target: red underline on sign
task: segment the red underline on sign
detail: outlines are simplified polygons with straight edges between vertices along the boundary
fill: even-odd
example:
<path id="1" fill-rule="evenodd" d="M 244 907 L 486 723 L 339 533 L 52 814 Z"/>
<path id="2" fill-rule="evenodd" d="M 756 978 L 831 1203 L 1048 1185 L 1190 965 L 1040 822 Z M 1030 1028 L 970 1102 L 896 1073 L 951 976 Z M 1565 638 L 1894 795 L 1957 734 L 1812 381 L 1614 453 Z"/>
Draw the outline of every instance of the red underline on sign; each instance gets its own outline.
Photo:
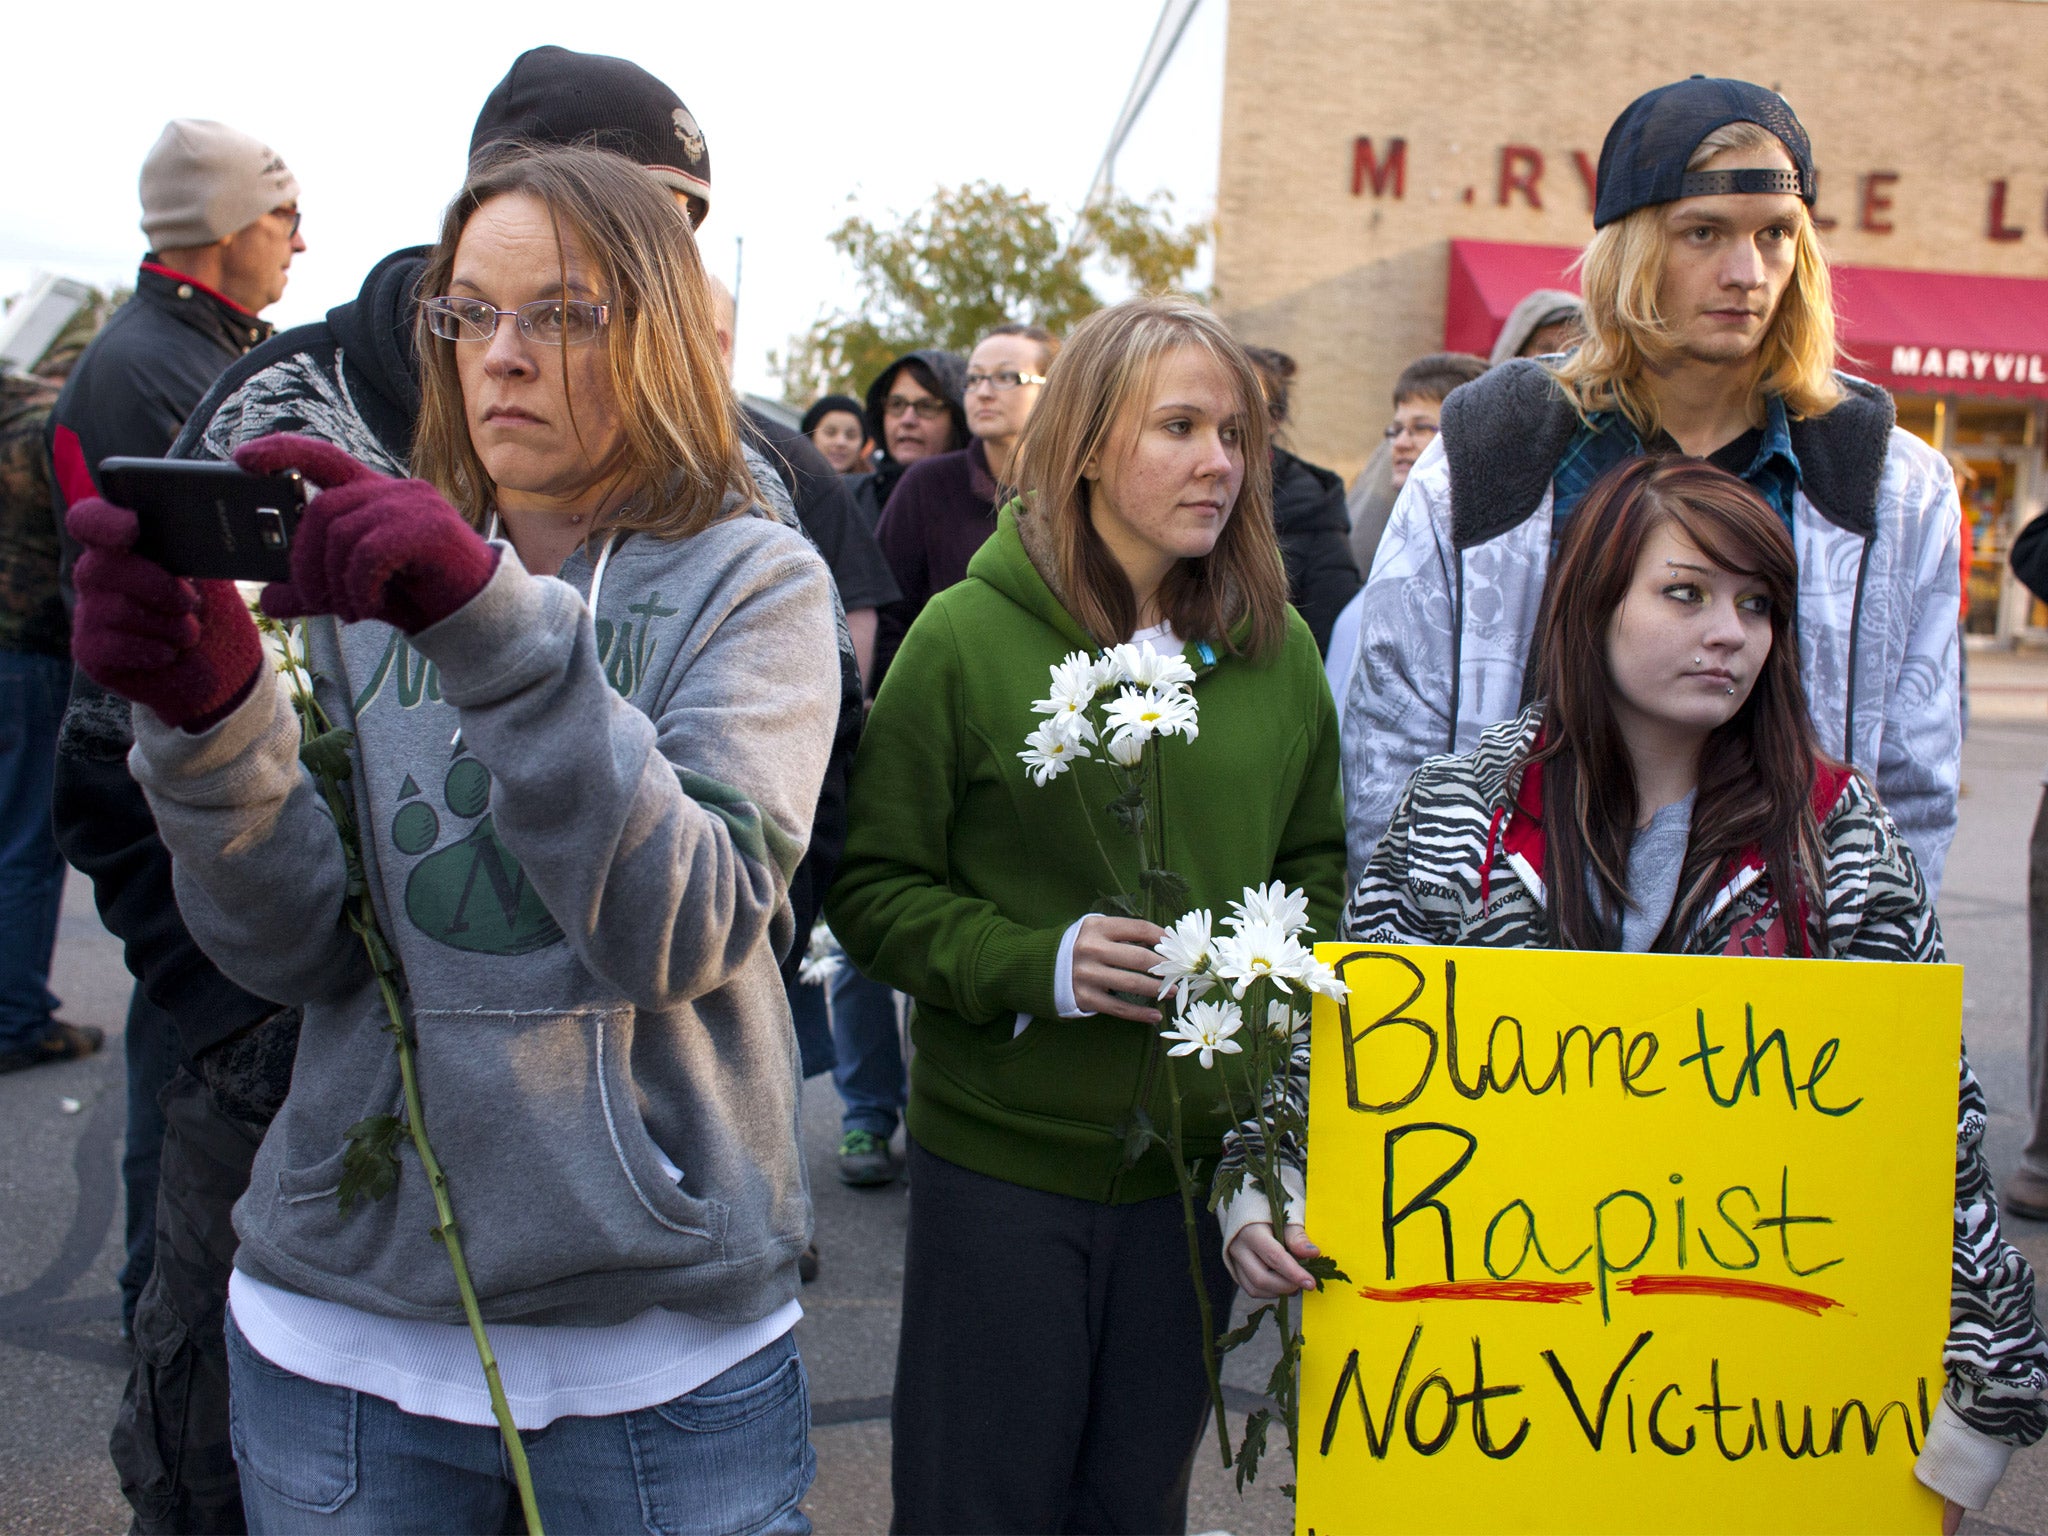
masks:
<path id="1" fill-rule="evenodd" d="M 1361 1286 L 1357 1293 L 1364 1299 L 1377 1302 L 1480 1301 L 1544 1304 L 1576 1304 L 1594 1295 L 1595 1288 L 1591 1282 L 1559 1281 L 1478 1280 L 1463 1282 L 1440 1282 L 1388 1288 Z M 1768 1302 L 1816 1315 L 1844 1304 L 1824 1294 L 1770 1283 L 1685 1275 L 1643 1275 L 1616 1281 L 1616 1289 L 1638 1297 L 1689 1296 Z"/>
<path id="2" fill-rule="evenodd" d="M 1838 1300 L 1820 1293 L 1776 1284 L 1698 1276 L 1666 1275 L 1642 1275 L 1620 1281 L 1618 1288 L 1636 1296 L 1683 1295 L 1761 1301 L 1789 1307 L 1814 1315 L 1843 1306 Z"/>
<path id="3" fill-rule="evenodd" d="M 1544 1304 L 1575 1303 L 1592 1295 L 1595 1287 L 1589 1282 L 1501 1281 L 1481 1281 L 1429 1283 L 1397 1288 L 1359 1287 L 1359 1294 L 1366 1300 L 1390 1302 L 1432 1301 L 1497 1301 Z"/>

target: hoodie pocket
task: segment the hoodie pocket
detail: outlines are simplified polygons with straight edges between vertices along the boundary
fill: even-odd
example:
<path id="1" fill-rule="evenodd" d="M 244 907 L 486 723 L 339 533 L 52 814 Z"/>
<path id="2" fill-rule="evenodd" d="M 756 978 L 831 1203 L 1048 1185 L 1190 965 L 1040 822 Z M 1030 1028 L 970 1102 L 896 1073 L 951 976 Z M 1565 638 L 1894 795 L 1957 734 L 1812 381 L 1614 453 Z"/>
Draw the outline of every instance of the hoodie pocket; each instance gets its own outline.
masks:
<path id="1" fill-rule="evenodd" d="M 414 1017 L 421 1094 L 429 1139 L 442 1166 L 475 1286 L 482 1299 L 524 1296 L 597 1273 L 681 1268 L 721 1259 L 727 1207 L 665 1177 L 641 1116 L 629 1066 L 635 1011 L 623 1006 L 569 1010 L 418 1010 Z M 328 1276 L 346 1276 L 406 1305 L 444 1311 L 458 1302 L 448 1264 L 428 1238 L 438 1221 L 431 1193 L 408 1137 L 399 1138 L 399 1182 L 391 1195 L 343 1214 L 332 1192 L 340 1177 L 344 1125 L 336 1124 L 329 1156 L 278 1170 L 278 1188 L 289 1255 Z"/>

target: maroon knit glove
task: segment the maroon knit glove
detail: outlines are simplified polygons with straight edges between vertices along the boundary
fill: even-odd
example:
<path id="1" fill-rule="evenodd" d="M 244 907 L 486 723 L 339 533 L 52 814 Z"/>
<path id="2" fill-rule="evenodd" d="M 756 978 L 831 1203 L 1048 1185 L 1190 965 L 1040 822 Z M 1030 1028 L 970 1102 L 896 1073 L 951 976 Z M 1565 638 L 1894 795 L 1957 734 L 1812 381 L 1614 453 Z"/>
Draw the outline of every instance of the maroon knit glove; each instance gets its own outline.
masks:
<path id="1" fill-rule="evenodd" d="M 415 635 L 467 604 L 491 578 L 499 555 L 426 481 L 379 476 L 336 447 L 297 435 L 275 434 L 242 446 L 233 457 L 248 472 L 268 475 L 296 469 L 322 490 L 310 502 L 293 539 L 291 581 L 265 587 L 264 611 L 277 618 L 331 613 L 345 622 L 378 620 Z"/>
<path id="2" fill-rule="evenodd" d="M 261 640 L 251 617 L 232 581 L 180 579 L 131 549 L 139 530 L 134 513 L 95 496 L 73 504 L 66 515 L 66 529 L 84 548 L 72 573 L 77 599 L 73 622 L 73 655 L 81 670 L 107 690 L 152 709 L 166 724 L 197 732 L 221 720 L 246 697 L 265 666 Z"/>

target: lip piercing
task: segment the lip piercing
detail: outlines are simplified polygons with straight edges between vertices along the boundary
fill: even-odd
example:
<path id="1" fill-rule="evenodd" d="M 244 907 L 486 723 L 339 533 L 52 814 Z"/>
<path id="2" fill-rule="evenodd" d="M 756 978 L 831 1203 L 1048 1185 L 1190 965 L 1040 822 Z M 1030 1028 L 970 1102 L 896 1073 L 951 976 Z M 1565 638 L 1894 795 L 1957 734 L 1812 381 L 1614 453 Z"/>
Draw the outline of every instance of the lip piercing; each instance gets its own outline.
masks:
<path id="1" fill-rule="evenodd" d="M 1696 668 L 1703 666 L 1703 659 L 1700 655 L 1693 658 L 1693 663 Z"/>

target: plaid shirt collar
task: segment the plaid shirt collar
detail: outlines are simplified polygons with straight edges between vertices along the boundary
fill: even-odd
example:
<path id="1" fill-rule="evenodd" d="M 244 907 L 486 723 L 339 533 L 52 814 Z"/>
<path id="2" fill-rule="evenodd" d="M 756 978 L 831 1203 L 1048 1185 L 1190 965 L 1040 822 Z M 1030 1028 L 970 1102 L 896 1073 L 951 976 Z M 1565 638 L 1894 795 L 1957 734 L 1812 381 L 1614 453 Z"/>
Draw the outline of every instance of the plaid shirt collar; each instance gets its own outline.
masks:
<path id="1" fill-rule="evenodd" d="M 1647 451 L 1636 429 L 1621 412 L 1595 412 L 1573 435 L 1553 475 L 1552 549 L 1554 554 L 1571 516 L 1588 488 L 1601 474 L 1626 459 Z M 1792 446 L 1786 412 L 1779 397 L 1767 396 L 1762 441 L 1741 477 L 1771 505 L 1790 532 L 1793 497 L 1800 484 L 1801 468 Z M 1659 451 L 1678 451 L 1667 435 L 1659 440 Z"/>

